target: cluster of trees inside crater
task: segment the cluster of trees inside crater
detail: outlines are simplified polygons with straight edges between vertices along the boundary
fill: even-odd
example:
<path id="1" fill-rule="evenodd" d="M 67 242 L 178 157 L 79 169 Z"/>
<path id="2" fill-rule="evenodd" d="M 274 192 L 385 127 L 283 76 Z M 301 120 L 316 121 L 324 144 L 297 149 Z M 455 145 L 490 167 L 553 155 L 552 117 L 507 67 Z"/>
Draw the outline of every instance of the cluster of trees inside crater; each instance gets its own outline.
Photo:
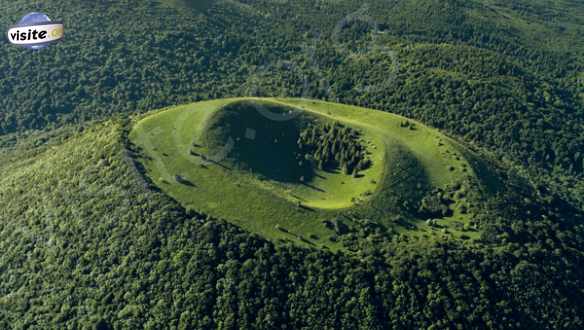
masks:
<path id="1" fill-rule="evenodd" d="M 306 161 L 310 162 L 316 168 L 329 171 L 339 169 L 348 175 L 357 176 L 359 172 L 370 167 L 372 163 L 365 147 L 361 142 L 360 135 L 358 131 L 335 122 L 329 123 L 309 124 L 300 134 L 297 142 L 301 157 L 300 164 Z"/>

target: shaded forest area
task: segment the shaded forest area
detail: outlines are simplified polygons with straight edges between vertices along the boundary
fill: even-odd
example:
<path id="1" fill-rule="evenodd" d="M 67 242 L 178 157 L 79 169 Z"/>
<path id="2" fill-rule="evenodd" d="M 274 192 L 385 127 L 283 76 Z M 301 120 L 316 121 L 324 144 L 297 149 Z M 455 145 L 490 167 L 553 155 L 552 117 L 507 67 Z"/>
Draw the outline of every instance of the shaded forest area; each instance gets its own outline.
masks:
<path id="1" fill-rule="evenodd" d="M 298 141 L 299 154 L 304 155 L 304 160 L 314 164 L 317 169 L 324 170 L 333 170 L 340 169 L 343 173 L 357 176 L 359 172 L 368 168 L 371 166 L 371 161 L 368 156 L 367 151 L 359 139 L 360 135 L 357 130 L 335 123 L 320 123 L 317 125 L 312 124 L 305 128 L 300 134 Z"/>

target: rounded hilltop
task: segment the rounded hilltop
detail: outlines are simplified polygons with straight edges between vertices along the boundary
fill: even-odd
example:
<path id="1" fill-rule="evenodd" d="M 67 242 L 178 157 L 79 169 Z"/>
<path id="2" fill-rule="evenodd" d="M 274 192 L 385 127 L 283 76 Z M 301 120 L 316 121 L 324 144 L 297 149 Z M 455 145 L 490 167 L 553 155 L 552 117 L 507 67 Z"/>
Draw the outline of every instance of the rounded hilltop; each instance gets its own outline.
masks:
<path id="1" fill-rule="evenodd" d="M 181 203 L 185 208 L 199 211 L 224 219 L 267 238 L 332 249 L 346 249 L 348 238 L 364 231 L 371 231 L 385 235 L 404 234 L 439 238 L 445 235 L 468 238 L 477 237 L 478 233 L 472 230 L 472 214 L 479 206 L 482 196 L 497 189 L 497 182 L 477 156 L 459 143 L 433 129 L 403 117 L 369 109 L 313 100 L 268 98 L 236 98 L 201 102 L 165 109 L 145 116 L 136 121 L 130 135 L 131 140 L 143 150 L 139 160 L 145 167 L 147 176 L 163 191 Z"/>

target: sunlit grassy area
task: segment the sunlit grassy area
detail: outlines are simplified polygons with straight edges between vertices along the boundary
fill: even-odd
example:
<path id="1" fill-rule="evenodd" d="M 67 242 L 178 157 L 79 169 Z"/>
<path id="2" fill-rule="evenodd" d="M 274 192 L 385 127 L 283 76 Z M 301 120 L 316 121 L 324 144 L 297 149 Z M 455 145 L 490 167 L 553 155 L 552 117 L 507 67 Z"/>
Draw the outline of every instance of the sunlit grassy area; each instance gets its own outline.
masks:
<path id="1" fill-rule="evenodd" d="M 421 124 L 396 115 L 357 107 L 302 99 L 272 99 L 241 98 L 209 101 L 174 107 L 160 111 L 137 120 L 129 138 L 142 150 L 142 161 L 150 178 L 164 191 L 186 207 L 225 219 L 250 231 L 275 240 L 289 240 L 297 243 L 339 249 L 340 245 L 329 238 L 335 234 L 324 222 L 355 211 L 374 220 L 395 232 L 432 231 L 425 224 L 401 209 L 418 203 L 431 189 L 451 187 L 473 179 L 475 175 L 473 168 L 459 150 L 464 149 L 461 145 L 436 131 Z M 283 182 L 249 169 L 242 170 L 230 154 L 242 138 L 234 135 L 231 129 L 240 123 L 226 122 L 212 147 L 205 142 L 209 133 L 209 124 L 227 105 L 242 101 L 281 107 L 299 112 L 299 116 L 288 119 L 290 122 L 304 120 L 336 122 L 359 131 L 372 161 L 372 166 L 355 177 L 338 171 L 317 171 L 309 182 Z M 261 127 L 246 127 L 246 132 L 259 138 L 267 130 L 283 127 L 282 121 L 275 120 L 273 125 L 262 126 L 263 131 L 255 131 Z M 469 215 L 460 215 L 454 204 L 453 214 L 442 222 L 465 221 Z M 270 153 L 257 153 L 255 161 L 277 164 Z M 401 215 L 413 225 L 405 226 L 392 222 L 395 217 Z M 357 225 L 348 220 L 348 226 Z M 278 132 L 268 132 L 270 137 Z M 465 201 L 461 196 L 459 204 Z"/>

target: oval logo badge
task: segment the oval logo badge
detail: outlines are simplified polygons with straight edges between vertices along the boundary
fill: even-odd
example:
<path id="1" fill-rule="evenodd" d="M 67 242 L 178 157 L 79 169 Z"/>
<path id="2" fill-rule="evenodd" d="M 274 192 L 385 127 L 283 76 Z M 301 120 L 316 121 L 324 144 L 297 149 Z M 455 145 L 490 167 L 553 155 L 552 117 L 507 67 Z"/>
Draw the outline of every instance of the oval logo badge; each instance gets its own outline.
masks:
<path id="1" fill-rule="evenodd" d="M 14 26 L 9 29 L 7 34 L 10 43 L 32 49 L 39 49 L 44 48 L 62 39 L 64 35 L 64 25 L 60 22 L 53 22 L 46 14 L 34 12 L 26 15 Z"/>

